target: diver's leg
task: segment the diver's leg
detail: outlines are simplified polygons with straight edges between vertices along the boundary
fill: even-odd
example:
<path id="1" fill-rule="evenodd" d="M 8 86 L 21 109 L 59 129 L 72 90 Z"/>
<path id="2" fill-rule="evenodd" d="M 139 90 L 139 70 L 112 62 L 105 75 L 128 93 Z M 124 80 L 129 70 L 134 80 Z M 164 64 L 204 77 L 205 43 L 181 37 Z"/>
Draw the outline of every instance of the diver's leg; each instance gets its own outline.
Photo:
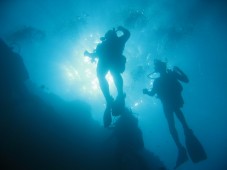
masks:
<path id="1" fill-rule="evenodd" d="M 175 169 L 188 160 L 187 152 L 183 145 L 180 142 L 180 140 L 175 126 L 174 117 L 174 112 L 172 108 L 170 107 L 165 107 L 164 109 L 166 118 L 168 122 L 170 132 L 176 145 L 178 149 L 178 155 L 175 167 L 174 169 Z"/>
<path id="2" fill-rule="evenodd" d="M 124 97 L 123 88 L 123 79 L 120 72 L 113 70 L 111 70 L 111 74 L 113 77 L 114 82 L 117 89 L 118 95 L 118 97 L 123 98 Z"/>
<path id="3" fill-rule="evenodd" d="M 99 82 L 101 90 L 106 100 L 107 104 L 112 100 L 112 98 L 110 94 L 108 81 L 107 81 L 105 77 L 108 71 L 108 69 L 104 64 L 98 63 L 97 70 L 97 75 Z"/>
<path id="4" fill-rule="evenodd" d="M 180 121 L 181 122 L 185 132 L 189 130 L 190 130 L 185 118 L 182 111 L 179 109 L 181 108 L 175 110 L 175 112 L 177 117 Z"/>
<path id="5" fill-rule="evenodd" d="M 171 135 L 179 151 L 182 147 L 183 147 L 181 143 L 180 142 L 178 134 L 175 126 L 174 115 L 172 109 L 168 108 L 169 107 L 164 106 L 164 111 L 168 124 L 170 132 Z"/>
<path id="6" fill-rule="evenodd" d="M 175 167 L 174 169 L 175 169 L 188 160 L 186 149 L 184 147 L 180 142 L 179 137 L 177 131 L 175 127 L 174 117 L 174 113 L 172 108 L 164 107 L 165 115 L 167 119 L 170 131 L 171 134 L 176 145 L 178 149 L 178 155 Z"/>
<path id="7" fill-rule="evenodd" d="M 113 116 L 117 116 L 123 114 L 125 110 L 125 96 L 123 92 L 123 80 L 121 75 L 120 72 L 118 72 L 110 70 L 111 72 L 111 76 L 112 74 L 113 78 L 118 94 L 113 104 L 112 110 L 112 114 Z"/>
<path id="8" fill-rule="evenodd" d="M 106 108 L 104 112 L 103 119 L 104 127 L 108 127 L 111 123 L 112 122 L 111 113 L 111 109 L 113 101 L 113 100 L 110 94 L 109 87 L 108 83 L 105 77 L 108 71 L 108 67 L 105 65 L 101 63 L 98 63 L 97 70 L 97 75 L 99 82 L 101 90 L 105 98 L 106 102 Z"/>

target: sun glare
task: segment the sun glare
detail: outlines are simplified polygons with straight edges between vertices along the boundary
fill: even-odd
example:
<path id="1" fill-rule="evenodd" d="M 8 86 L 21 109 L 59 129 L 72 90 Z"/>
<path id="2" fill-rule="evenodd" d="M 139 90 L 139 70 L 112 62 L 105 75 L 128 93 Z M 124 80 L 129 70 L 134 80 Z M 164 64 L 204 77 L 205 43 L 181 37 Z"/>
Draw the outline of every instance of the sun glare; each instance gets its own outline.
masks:
<path id="1" fill-rule="evenodd" d="M 92 52 L 100 41 L 100 34 L 96 34 L 89 34 L 85 37 L 81 37 L 78 41 L 74 43 L 69 52 L 69 57 L 65 58 L 60 65 L 61 73 L 63 81 L 62 84 L 64 88 L 66 96 L 68 95 L 72 97 L 77 97 L 89 99 L 91 103 L 95 103 L 99 101 L 105 102 L 103 95 L 100 89 L 99 82 L 96 74 L 97 60 L 95 62 L 91 62 L 91 58 L 84 56 L 84 51 L 87 50 L 90 52 Z M 126 93 L 130 94 L 134 93 L 131 88 L 133 82 L 131 81 L 129 73 L 123 73 L 124 85 L 124 89 Z M 114 83 L 113 78 L 109 72 L 106 76 L 108 82 L 111 95 L 115 98 L 117 95 L 117 90 Z M 126 102 L 128 99 L 129 104 L 131 108 L 138 108 L 143 102 L 141 98 L 139 99 L 135 96 L 127 97 Z"/>
<path id="2" fill-rule="evenodd" d="M 64 80 L 63 80 L 66 87 L 67 92 L 70 92 L 70 95 L 74 95 L 71 93 L 75 93 L 75 96 L 79 94 L 81 95 L 79 96 L 89 96 L 94 99 L 98 97 L 103 97 L 99 86 L 99 82 L 96 75 L 96 71 L 97 61 L 92 63 L 90 58 L 83 55 L 85 50 L 92 52 L 100 41 L 100 39 L 99 41 L 100 36 L 97 32 L 97 34 L 91 34 L 89 35 L 85 38 L 80 38 L 83 40 L 79 40 L 72 49 L 70 57 L 67 58 L 67 60 L 62 61 L 60 65 L 61 73 Z M 116 93 L 116 91 L 113 80 L 112 76 L 108 73 L 106 77 L 107 80 L 110 86 L 110 89 L 112 93 Z"/>

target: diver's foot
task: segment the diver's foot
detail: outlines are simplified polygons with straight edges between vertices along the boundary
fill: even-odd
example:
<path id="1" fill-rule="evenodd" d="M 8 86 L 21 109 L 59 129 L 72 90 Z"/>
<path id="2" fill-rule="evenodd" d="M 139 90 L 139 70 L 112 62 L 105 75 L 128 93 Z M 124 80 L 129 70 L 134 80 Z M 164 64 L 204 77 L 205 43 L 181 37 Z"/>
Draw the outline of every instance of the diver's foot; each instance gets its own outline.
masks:
<path id="1" fill-rule="evenodd" d="M 106 107 L 105 112 L 104 110 L 103 123 L 105 128 L 109 127 L 112 121 L 111 112 L 111 107 Z"/>
<path id="2" fill-rule="evenodd" d="M 114 116 L 118 116 L 122 114 L 124 112 L 125 108 L 125 95 L 126 97 L 125 93 L 123 96 L 118 96 L 114 102 L 112 106 L 112 115 Z"/>
<path id="3" fill-rule="evenodd" d="M 178 154 L 178 156 L 176 164 L 174 168 L 174 169 L 178 169 L 177 168 L 188 160 L 188 158 L 186 150 L 183 146 L 179 151 Z"/>

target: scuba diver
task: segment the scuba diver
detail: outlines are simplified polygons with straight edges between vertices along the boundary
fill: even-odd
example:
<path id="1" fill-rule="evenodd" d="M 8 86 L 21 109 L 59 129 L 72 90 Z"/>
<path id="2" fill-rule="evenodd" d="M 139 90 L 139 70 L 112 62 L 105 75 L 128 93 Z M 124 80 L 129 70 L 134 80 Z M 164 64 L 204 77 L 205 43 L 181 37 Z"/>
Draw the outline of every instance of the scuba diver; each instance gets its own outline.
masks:
<path id="1" fill-rule="evenodd" d="M 101 90 L 105 98 L 106 102 L 106 108 L 105 110 L 103 119 L 104 123 L 104 127 L 108 127 L 111 123 L 112 122 L 111 113 L 112 111 L 112 115 L 118 115 L 120 110 L 125 107 L 125 95 L 123 91 L 123 79 L 121 75 L 124 72 L 125 68 L 126 59 L 124 55 L 122 54 L 126 43 L 130 36 L 130 32 L 125 28 L 121 26 L 120 25 L 117 29 L 113 29 L 106 32 L 105 36 L 100 38 L 101 42 L 97 46 L 95 50 L 91 53 L 87 51 L 84 52 L 84 55 L 90 57 L 93 62 L 95 58 L 98 58 L 97 71 L 97 75 L 99 82 Z M 117 97 L 115 101 L 114 100 L 110 93 L 109 86 L 108 82 L 105 77 L 107 74 L 109 70 L 113 78 L 118 93 Z M 120 36 L 116 35 L 118 31 L 124 33 Z M 116 111 L 113 111 L 113 108 L 117 108 Z"/>
<path id="2" fill-rule="evenodd" d="M 193 134 L 186 121 L 181 108 L 183 107 L 184 101 L 181 94 L 183 88 L 179 81 L 186 83 L 190 82 L 188 78 L 176 65 L 172 70 L 168 69 L 165 62 L 158 60 L 154 60 L 154 68 L 156 73 L 159 73 L 159 77 L 154 79 L 153 86 L 151 90 L 143 89 L 143 94 L 148 94 L 146 95 L 152 96 L 156 95 L 160 99 L 163 106 L 164 113 L 167 120 L 170 132 L 175 143 L 178 149 L 178 157 L 175 168 L 179 167 L 182 164 L 188 160 L 187 152 L 184 146 L 180 142 L 177 131 L 175 127 L 174 118 L 174 113 L 181 123 L 183 127 L 186 140 L 186 145 L 189 155 L 194 162 L 198 162 L 202 160 L 206 159 L 206 154 L 198 140 Z"/>

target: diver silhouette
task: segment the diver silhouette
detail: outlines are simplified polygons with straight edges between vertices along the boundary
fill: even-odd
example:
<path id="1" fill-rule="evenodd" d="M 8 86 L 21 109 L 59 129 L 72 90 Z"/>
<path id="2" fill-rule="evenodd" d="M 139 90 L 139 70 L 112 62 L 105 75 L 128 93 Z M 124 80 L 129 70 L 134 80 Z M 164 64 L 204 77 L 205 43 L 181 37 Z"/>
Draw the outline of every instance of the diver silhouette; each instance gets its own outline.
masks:
<path id="1" fill-rule="evenodd" d="M 106 32 L 105 36 L 100 38 L 101 42 L 97 46 L 95 50 L 91 53 L 87 51 L 84 52 L 84 56 L 89 56 L 93 62 L 95 58 L 98 58 L 97 71 L 97 75 L 99 82 L 101 90 L 105 98 L 106 102 L 106 108 L 105 110 L 103 119 L 104 123 L 104 127 L 108 127 L 111 123 L 111 111 L 113 115 L 117 114 L 118 111 L 119 113 L 119 109 L 124 107 L 125 103 L 125 95 L 123 91 L 123 79 L 121 75 L 121 73 L 123 73 L 125 69 L 126 57 L 122 54 L 124 50 L 125 45 L 130 36 L 130 32 L 125 28 L 121 26 L 120 25 L 117 29 L 113 29 Z M 108 72 L 110 72 L 112 76 L 118 93 L 117 97 L 115 101 L 114 100 L 110 93 L 109 86 L 108 82 L 105 77 L 106 76 Z M 117 109 L 118 108 L 116 112 L 112 110 L 115 104 Z M 117 35 L 117 31 L 122 32 L 122 35 L 120 36 Z"/>
<path id="2" fill-rule="evenodd" d="M 206 155 L 201 145 L 197 139 L 193 134 L 186 121 L 181 108 L 183 107 L 184 101 L 181 94 L 183 88 L 179 81 L 187 83 L 190 82 L 188 78 L 179 68 L 175 66 L 172 70 L 168 69 L 165 62 L 158 60 L 154 60 L 154 67 L 155 71 L 161 75 L 154 80 L 152 90 L 143 89 L 143 94 L 148 94 L 146 95 L 152 96 L 156 95 L 160 99 L 162 103 L 165 116 L 167 120 L 170 132 L 175 143 L 178 149 L 178 157 L 175 168 L 176 168 L 188 160 L 187 152 L 184 146 L 180 142 L 177 131 L 175 127 L 174 117 L 174 113 L 181 123 L 183 127 L 186 140 L 186 146 L 188 150 L 190 156 L 193 162 L 198 162 L 202 160 L 206 159 Z"/>

